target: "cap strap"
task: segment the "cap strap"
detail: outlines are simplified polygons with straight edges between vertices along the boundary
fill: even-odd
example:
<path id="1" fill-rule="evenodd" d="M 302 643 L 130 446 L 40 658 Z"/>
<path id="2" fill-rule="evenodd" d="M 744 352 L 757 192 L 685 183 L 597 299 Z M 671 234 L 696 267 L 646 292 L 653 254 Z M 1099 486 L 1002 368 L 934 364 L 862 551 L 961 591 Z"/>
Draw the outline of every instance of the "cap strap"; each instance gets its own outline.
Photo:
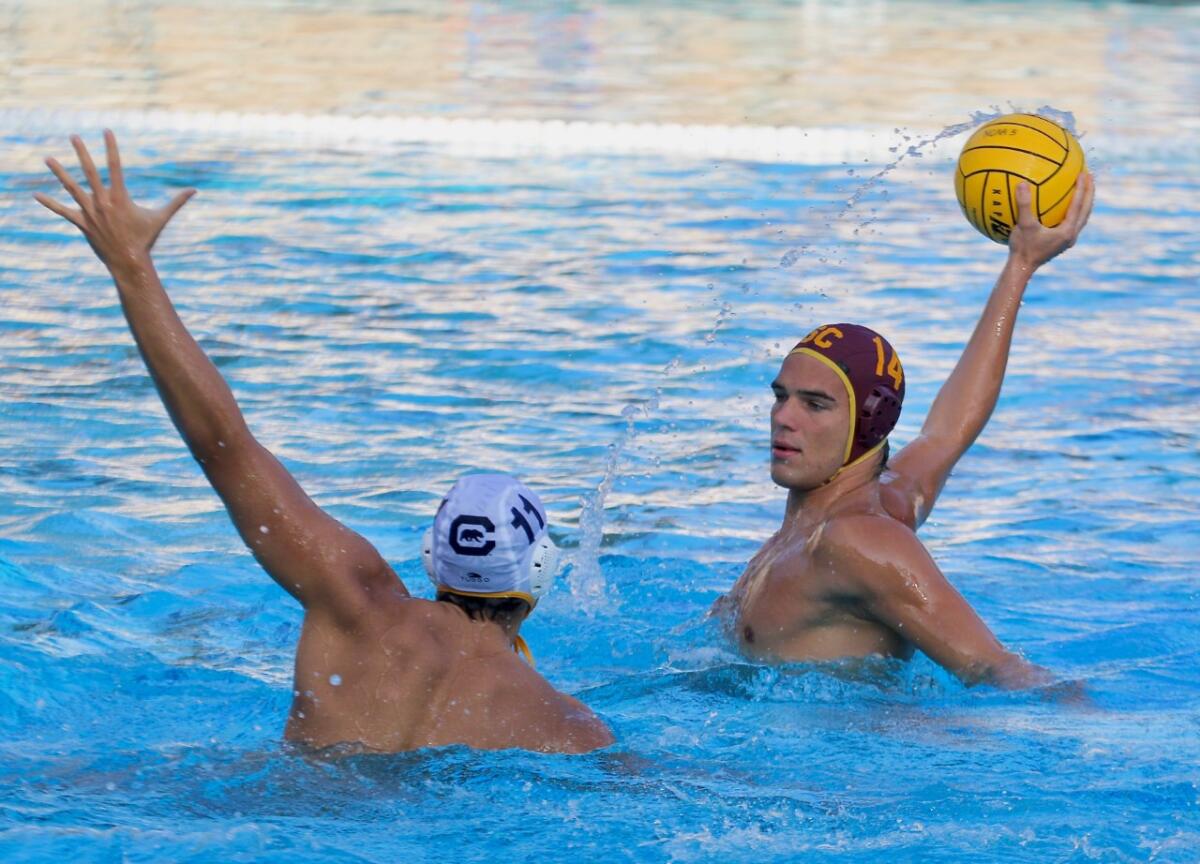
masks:
<path id="1" fill-rule="evenodd" d="M 812 349 L 800 346 L 790 351 L 788 356 L 799 353 L 814 357 L 823 363 L 836 373 L 843 384 L 848 395 L 850 414 L 850 424 L 843 457 L 843 468 L 848 467 L 847 463 L 852 452 L 857 423 L 857 409 L 855 392 L 846 372 L 830 358 Z"/>
<path id="2" fill-rule="evenodd" d="M 531 593 L 514 591 L 510 592 L 470 592 L 457 589 L 448 586 L 438 581 L 436 585 L 437 590 L 458 596 L 485 599 L 499 599 L 510 598 L 519 599 L 529 603 L 531 607 L 536 606 L 537 601 Z"/>
<path id="3" fill-rule="evenodd" d="M 880 451 L 888 441 L 887 437 L 876 445 L 865 452 L 853 461 L 839 469 L 826 481 L 826 484 L 830 483 L 843 472 L 863 462 Z"/>
<path id="4" fill-rule="evenodd" d="M 513 644 L 514 652 L 519 653 L 533 669 L 537 667 L 532 654 L 524 638 L 518 634 L 514 636 Z"/>

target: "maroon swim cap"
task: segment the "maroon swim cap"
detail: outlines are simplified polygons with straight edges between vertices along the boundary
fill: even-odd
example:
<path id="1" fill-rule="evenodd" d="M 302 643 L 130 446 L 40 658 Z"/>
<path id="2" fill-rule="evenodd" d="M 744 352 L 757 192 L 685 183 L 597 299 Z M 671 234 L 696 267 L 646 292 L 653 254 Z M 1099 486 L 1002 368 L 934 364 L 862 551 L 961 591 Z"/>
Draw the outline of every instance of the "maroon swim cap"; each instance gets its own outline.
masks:
<path id="1" fill-rule="evenodd" d="M 866 456 L 883 442 L 894 427 L 900 415 L 905 389 L 904 373 L 896 352 L 884 338 L 871 329 L 853 324 L 839 323 L 816 328 L 801 340 L 789 354 L 803 353 L 817 358 L 837 373 L 848 393 L 851 415 L 851 424 L 842 467 L 853 464 Z"/>

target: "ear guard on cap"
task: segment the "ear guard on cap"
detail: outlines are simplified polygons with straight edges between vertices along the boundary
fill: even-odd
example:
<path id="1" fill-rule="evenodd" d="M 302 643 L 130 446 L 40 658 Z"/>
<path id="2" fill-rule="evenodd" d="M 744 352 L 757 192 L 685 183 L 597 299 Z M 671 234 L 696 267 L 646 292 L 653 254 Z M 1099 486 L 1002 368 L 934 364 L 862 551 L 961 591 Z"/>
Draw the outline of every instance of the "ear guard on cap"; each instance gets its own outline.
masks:
<path id="1" fill-rule="evenodd" d="M 527 575 L 530 593 L 535 601 L 541 598 L 552 586 L 560 564 L 561 553 L 548 534 L 544 533 L 535 545 L 529 560 Z M 421 557 L 427 577 L 435 587 L 442 587 L 437 577 L 433 554 L 434 540 L 434 529 L 431 525 L 423 535 L 421 547 Z"/>
<path id="2" fill-rule="evenodd" d="M 421 545 L 421 556 L 425 571 L 431 583 L 437 585 L 436 573 L 433 556 L 434 534 L 433 526 L 431 524 L 424 533 Z"/>
<path id="3" fill-rule="evenodd" d="M 876 385 L 864 401 L 860 409 L 855 438 L 858 445 L 869 448 L 874 446 L 888 436 L 895 426 L 901 412 L 901 402 L 898 392 L 884 385 Z"/>
<path id="4" fill-rule="evenodd" d="M 560 551 L 551 539 L 548 533 L 544 533 L 536 545 L 531 556 L 529 567 L 529 578 L 530 592 L 536 600 L 545 594 L 551 587 L 558 571 L 560 560 Z"/>

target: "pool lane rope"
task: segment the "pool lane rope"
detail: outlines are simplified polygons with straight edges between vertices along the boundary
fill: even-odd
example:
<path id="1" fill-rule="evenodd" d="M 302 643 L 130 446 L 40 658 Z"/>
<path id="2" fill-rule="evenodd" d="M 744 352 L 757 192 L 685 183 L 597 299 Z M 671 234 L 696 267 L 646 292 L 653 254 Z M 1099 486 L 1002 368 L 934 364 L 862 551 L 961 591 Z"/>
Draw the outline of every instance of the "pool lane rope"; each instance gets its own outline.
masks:
<path id="1" fill-rule="evenodd" d="M 932 136 L 893 128 L 817 127 L 636 123 L 548 120 L 505 120 L 404 116 L 355 116 L 327 114 L 209 112 L 0 108 L 0 122 L 11 135 L 93 134 L 103 128 L 113 128 L 118 134 L 144 132 L 184 134 L 297 146 L 336 146 L 371 149 L 407 144 L 436 145 L 455 152 L 488 157 L 504 157 L 531 154 L 660 155 L 786 164 L 890 163 L 914 140 Z"/>
<path id="2" fill-rule="evenodd" d="M 889 128 L 633 123 L 550 120 L 503 120 L 441 117 L 279 113 L 199 112 L 158 110 L 38 108 L 0 108 L 0 123 L 9 135 L 38 136 L 78 132 L 87 135 L 109 127 L 120 133 L 154 132 L 296 147 L 324 146 L 371 151 L 403 145 L 432 145 L 451 152 L 474 156 L 502 158 L 534 154 L 557 155 L 653 155 L 780 164 L 823 166 L 842 164 L 890 165 L 911 156 L 938 163 L 955 161 L 970 123 L 938 129 Z M 1135 136 L 1115 130 L 1090 136 L 1083 142 L 1090 164 L 1133 158 L 1143 161 L 1200 161 L 1200 136 Z"/>

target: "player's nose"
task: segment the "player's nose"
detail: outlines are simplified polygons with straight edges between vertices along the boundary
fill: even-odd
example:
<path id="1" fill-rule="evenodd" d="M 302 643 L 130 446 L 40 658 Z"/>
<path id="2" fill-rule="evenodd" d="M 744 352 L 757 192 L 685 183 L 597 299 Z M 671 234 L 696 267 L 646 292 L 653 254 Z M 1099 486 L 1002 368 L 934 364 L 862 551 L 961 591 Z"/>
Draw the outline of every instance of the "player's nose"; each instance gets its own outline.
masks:
<path id="1" fill-rule="evenodd" d="M 773 428 L 788 431 L 793 431 L 797 428 L 798 412 L 793 399 L 785 399 L 776 403 L 772 410 L 771 418 Z"/>

